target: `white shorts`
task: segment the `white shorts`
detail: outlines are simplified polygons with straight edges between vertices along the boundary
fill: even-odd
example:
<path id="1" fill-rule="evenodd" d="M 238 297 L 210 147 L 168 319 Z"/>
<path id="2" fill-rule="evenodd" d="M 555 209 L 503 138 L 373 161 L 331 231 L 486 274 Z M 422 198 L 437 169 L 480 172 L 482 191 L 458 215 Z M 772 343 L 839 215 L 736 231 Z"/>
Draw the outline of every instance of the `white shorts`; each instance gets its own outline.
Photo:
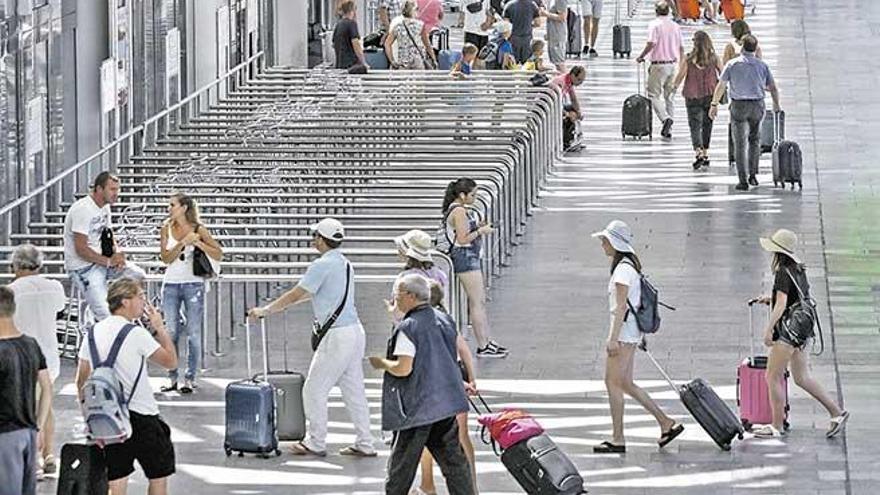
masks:
<path id="1" fill-rule="evenodd" d="M 581 0 L 582 17 L 588 17 L 601 18 L 602 14 L 603 0 Z"/>

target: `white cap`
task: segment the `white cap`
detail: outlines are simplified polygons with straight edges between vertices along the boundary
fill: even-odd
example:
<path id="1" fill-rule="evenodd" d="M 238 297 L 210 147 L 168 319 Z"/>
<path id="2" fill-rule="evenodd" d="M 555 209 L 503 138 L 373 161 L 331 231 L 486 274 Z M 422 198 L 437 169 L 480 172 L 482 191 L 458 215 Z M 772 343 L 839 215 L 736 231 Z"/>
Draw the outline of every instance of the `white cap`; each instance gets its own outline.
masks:
<path id="1" fill-rule="evenodd" d="M 615 250 L 619 252 L 630 253 L 635 253 L 632 246 L 633 236 L 632 232 L 628 225 L 622 221 L 618 220 L 612 220 L 604 230 L 592 234 L 592 237 L 603 237 L 607 239 Z"/>
<path id="2" fill-rule="evenodd" d="M 315 224 L 311 225 L 311 231 L 318 234 L 323 238 L 334 241 L 342 241 L 344 238 L 344 228 L 341 222 L 333 218 L 325 218 Z"/>

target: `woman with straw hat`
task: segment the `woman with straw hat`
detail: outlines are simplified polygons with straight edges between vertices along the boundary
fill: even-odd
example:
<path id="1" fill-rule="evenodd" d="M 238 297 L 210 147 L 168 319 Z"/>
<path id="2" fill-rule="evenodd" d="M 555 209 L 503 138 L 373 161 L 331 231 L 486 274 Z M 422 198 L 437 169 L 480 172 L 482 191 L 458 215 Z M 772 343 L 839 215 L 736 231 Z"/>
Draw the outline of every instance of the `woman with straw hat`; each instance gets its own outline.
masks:
<path id="1" fill-rule="evenodd" d="M 791 230 L 779 229 L 771 237 L 758 239 L 764 250 L 772 253 L 771 269 L 774 274 L 774 282 L 771 296 L 763 296 L 756 299 L 760 303 L 771 305 L 771 313 L 764 335 L 764 343 L 770 349 L 766 374 L 769 391 L 773 423 L 757 428 L 754 432 L 757 437 L 774 438 L 785 436 L 784 424 L 785 414 L 785 393 L 782 379 L 787 367 L 791 367 L 791 374 L 795 383 L 823 405 L 831 416 L 831 424 L 825 435 L 830 439 L 843 431 L 850 414 L 836 404 L 823 387 L 810 375 L 806 347 L 813 335 L 812 323 L 815 318 L 804 266 L 797 252 L 798 237 Z M 792 324 L 793 313 L 803 310 L 809 311 L 812 316 L 805 325 Z"/>
<path id="2" fill-rule="evenodd" d="M 655 417 L 661 429 L 658 445 L 662 448 L 683 432 L 684 427 L 671 418 L 652 400 L 650 396 L 633 381 L 633 368 L 635 351 L 642 338 L 635 317 L 626 318 L 628 307 L 627 300 L 634 307 L 640 305 L 641 291 L 641 264 L 632 245 L 633 235 L 628 225 L 620 220 L 613 220 L 604 230 L 594 233 L 591 237 L 600 238 L 605 254 L 611 259 L 611 277 L 608 286 L 610 313 L 610 328 L 606 346 L 606 360 L 605 381 L 612 419 L 612 438 L 594 447 L 594 453 L 626 453 L 623 427 L 624 405 L 624 393 L 633 398 Z"/>

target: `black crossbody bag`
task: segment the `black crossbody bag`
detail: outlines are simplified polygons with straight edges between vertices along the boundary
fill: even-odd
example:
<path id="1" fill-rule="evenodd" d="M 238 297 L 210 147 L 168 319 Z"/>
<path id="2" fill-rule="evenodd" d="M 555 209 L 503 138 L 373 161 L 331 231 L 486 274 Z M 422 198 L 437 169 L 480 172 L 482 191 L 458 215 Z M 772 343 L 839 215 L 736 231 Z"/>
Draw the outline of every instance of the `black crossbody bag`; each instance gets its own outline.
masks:
<path id="1" fill-rule="evenodd" d="M 350 263 L 346 263 L 346 282 L 344 294 L 341 302 L 334 312 L 322 326 L 316 319 L 313 322 L 313 327 L 311 337 L 311 346 L 313 351 L 317 350 L 322 340 L 341 314 L 347 301 L 349 290 L 351 271 L 351 267 Z"/>

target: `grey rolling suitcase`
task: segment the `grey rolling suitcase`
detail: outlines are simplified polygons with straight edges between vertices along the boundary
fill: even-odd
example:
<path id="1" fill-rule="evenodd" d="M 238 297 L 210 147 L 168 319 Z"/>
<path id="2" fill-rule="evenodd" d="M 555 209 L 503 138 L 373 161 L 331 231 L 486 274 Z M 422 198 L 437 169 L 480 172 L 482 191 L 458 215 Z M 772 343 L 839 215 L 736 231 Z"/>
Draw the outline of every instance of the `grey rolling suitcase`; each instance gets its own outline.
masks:
<path id="1" fill-rule="evenodd" d="M 744 428 L 740 420 L 730 407 L 722 400 L 706 381 L 700 378 L 695 379 L 681 386 L 676 385 L 651 354 L 643 340 L 640 348 L 645 351 L 653 364 L 660 372 L 680 398 L 682 402 L 695 420 L 722 450 L 729 451 L 734 438 L 743 439 Z"/>
<path id="2" fill-rule="evenodd" d="M 774 110 L 766 110 L 760 126 L 760 144 L 762 153 L 767 153 L 772 151 L 775 143 L 785 139 L 785 113 L 781 110 L 776 116 Z M 777 128 L 779 132 L 777 138 Z"/>
<path id="3" fill-rule="evenodd" d="M 620 21 L 620 11 L 619 0 L 615 1 L 615 14 L 614 25 L 612 29 L 612 44 L 613 58 L 626 56 L 629 59 L 632 50 L 631 33 L 630 26 L 622 24 Z"/>
<path id="4" fill-rule="evenodd" d="M 224 449 L 227 456 L 235 452 L 242 456 L 246 453 L 255 453 L 265 458 L 271 454 L 280 455 L 276 430 L 275 393 L 272 385 L 258 377 L 250 378 L 252 374 L 249 320 L 246 320 L 246 356 L 248 372 L 248 379 L 231 383 L 227 386 L 225 394 L 226 411 Z M 265 321 L 261 319 L 261 332 L 263 352 L 263 379 L 268 375 L 268 348 Z"/>
<path id="5" fill-rule="evenodd" d="M 571 7 L 568 8 L 567 19 L 567 41 L 566 56 L 580 57 L 583 46 L 583 36 L 582 21 L 578 5 L 578 11 L 576 11 Z"/>
<path id="6" fill-rule="evenodd" d="M 284 369 L 279 371 L 268 371 L 267 382 L 274 387 L 276 410 L 276 428 L 279 441 L 295 441 L 302 440 L 305 436 L 305 418 L 302 394 L 305 377 L 300 373 L 288 370 L 288 346 L 286 329 L 289 327 L 285 324 L 283 353 L 284 363 Z"/>
<path id="7" fill-rule="evenodd" d="M 786 183 L 790 183 L 793 190 L 796 183 L 802 191 L 802 174 L 803 162 L 802 153 L 799 146 L 796 142 L 783 139 L 781 133 L 777 132 L 775 142 L 771 154 L 772 170 L 774 186 L 780 186 L 784 189 Z M 782 112 L 773 117 L 779 121 L 782 121 L 783 116 Z M 777 124 L 776 129 L 779 130 L 783 127 Z"/>

